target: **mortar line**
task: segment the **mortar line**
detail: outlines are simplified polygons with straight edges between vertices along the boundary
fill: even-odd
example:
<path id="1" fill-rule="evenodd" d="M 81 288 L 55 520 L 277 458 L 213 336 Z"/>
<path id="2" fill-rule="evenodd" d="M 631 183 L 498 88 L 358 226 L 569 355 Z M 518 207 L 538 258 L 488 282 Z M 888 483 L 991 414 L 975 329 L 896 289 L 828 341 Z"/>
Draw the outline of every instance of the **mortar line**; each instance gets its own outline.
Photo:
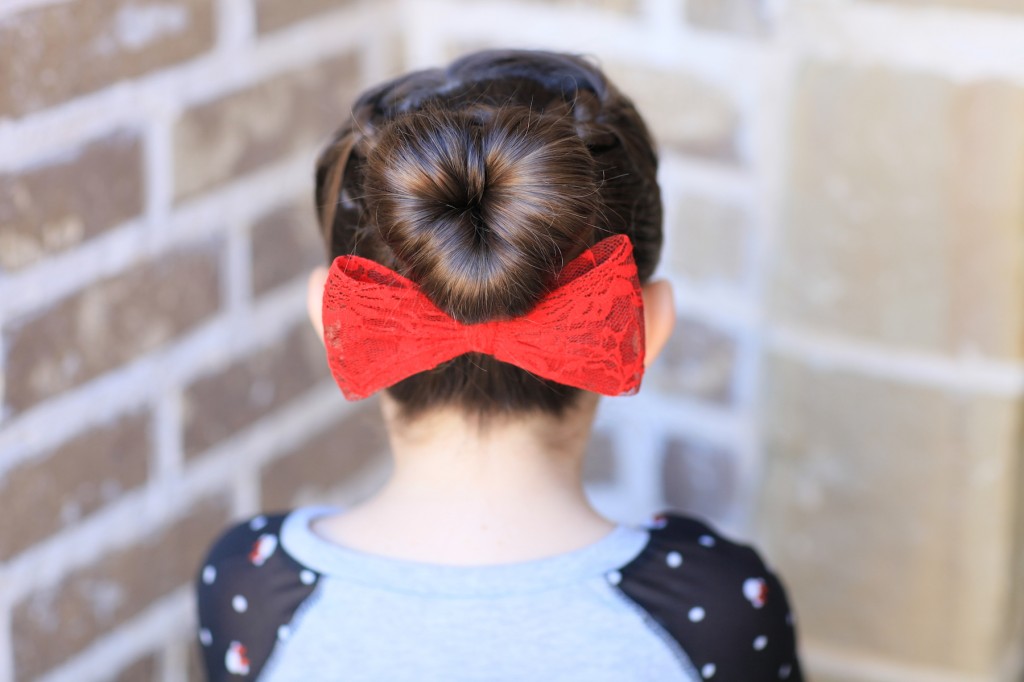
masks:
<path id="1" fill-rule="evenodd" d="M 158 650 L 166 643 L 169 629 L 178 635 L 187 636 L 187 628 L 167 624 L 177 624 L 192 623 L 193 617 L 191 586 L 182 586 L 161 598 L 135 617 L 120 625 L 113 631 L 100 636 L 82 651 L 39 678 L 37 682 L 98 682 L 109 679 L 113 673 L 133 663 L 141 657 Z"/>
<path id="2" fill-rule="evenodd" d="M 768 346 L 773 352 L 812 365 L 840 371 L 849 371 L 890 381 L 915 384 L 940 388 L 1017 397 L 1024 394 L 1024 363 L 1017 361 L 1001 361 L 973 355 L 948 356 L 920 351 L 902 349 L 777 325 L 768 330 Z"/>
<path id="3" fill-rule="evenodd" d="M 0 170 L 16 170 L 38 159 L 46 159 L 120 127 L 142 129 L 163 107 L 186 108 L 204 103 L 302 68 L 312 66 L 332 57 L 355 53 L 382 13 L 380 8 L 360 5 L 321 15 L 316 21 L 305 24 L 302 31 L 283 29 L 263 36 L 246 51 L 247 58 L 240 60 L 235 52 L 214 49 L 182 62 L 168 65 L 134 79 L 121 80 L 17 119 L 0 119 L 0 146 L 5 152 L 0 158 Z"/>
<path id="4" fill-rule="evenodd" d="M 153 395 L 177 389 L 202 375 L 225 367 L 248 354 L 270 346 L 280 340 L 290 328 L 304 319 L 305 311 L 303 306 L 305 282 L 299 279 L 264 297 L 249 319 L 250 333 L 240 340 L 237 334 L 238 322 L 221 313 L 158 349 L 134 359 L 126 364 L 28 409 L 0 428 L 0 450 L 5 453 L 0 462 L 0 475 L 8 468 L 38 455 L 91 427 L 104 423 L 144 402 L 151 402 Z"/>
<path id="5" fill-rule="evenodd" d="M 108 554 L 126 549 L 181 519 L 196 502 L 219 493 L 228 493 L 238 471 L 248 468 L 255 472 L 355 409 L 341 398 L 333 382 L 323 382 L 280 409 L 218 443 L 189 461 L 181 476 L 170 482 L 149 481 L 74 525 L 61 530 L 18 555 L 0 567 L 0 584 L 5 586 L 5 598 L 12 603 L 34 591 L 51 587 L 76 570 L 87 567 Z"/>

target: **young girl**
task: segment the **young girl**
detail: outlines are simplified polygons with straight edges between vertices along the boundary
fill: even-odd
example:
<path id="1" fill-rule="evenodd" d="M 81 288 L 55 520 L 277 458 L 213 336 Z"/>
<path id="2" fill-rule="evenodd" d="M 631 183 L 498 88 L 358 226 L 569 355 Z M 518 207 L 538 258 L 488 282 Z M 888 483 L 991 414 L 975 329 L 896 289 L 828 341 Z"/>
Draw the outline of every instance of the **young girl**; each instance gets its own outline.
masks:
<path id="1" fill-rule="evenodd" d="M 309 291 L 311 320 L 324 339 L 331 371 L 347 398 L 358 399 L 379 391 L 394 460 L 392 477 L 373 497 L 353 508 L 305 507 L 250 519 L 227 531 L 213 546 L 198 573 L 199 641 L 209 680 L 542 681 L 801 680 L 792 618 L 782 586 L 752 549 L 733 543 L 699 520 L 666 512 L 644 527 L 615 523 L 590 507 L 581 482 L 582 457 L 599 397 L 636 392 L 643 372 L 668 339 L 675 313 L 667 282 L 650 282 L 662 241 L 660 200 L 652 141 L 636 109 L 595 66 L 575 56 L 529 51 L 488 51 L 465 56 L 444 69 L 411 73 L 366 92 L 317 164 L 316 197 L 331 267 L 313 272 Z"/>

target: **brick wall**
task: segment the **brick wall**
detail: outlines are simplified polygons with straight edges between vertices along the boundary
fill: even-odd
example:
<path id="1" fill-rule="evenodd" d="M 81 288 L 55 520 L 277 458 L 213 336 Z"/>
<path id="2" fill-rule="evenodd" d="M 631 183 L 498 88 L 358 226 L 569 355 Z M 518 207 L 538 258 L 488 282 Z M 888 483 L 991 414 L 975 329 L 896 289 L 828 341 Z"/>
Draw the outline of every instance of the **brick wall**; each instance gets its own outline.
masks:
<path id="1" fill-rule="evenodd" d="M 737 537 L 756 540 L 789 584 L 815 681 L 1020 681 L 1024 632 L 1024 448 L 1024 5 L 1017 0 L 518 0 L 288 0 L 11 0 L 0 10 L 0 680 L 196 680 L 190 576 L 212 535 L 234 517 L 314 501 L 345 503 L 367 494 L 387 473 L 385 445 L 373 402 L 346 405 L 331 381 L 304 313 L 304 270 L 323 258 L 312 223 L 311 175 L 314 155 L 359 88 L 411 67 L 434 65 L 468 49 L 502 45 L 561 48 L 593 54 L 640 105 L 661 144 L 668 235 L 660 273 L 675 283 L 680 315 L 675 337 L 635 398 L 604 400 L 586 468 L 590 494 L 606 513 L 634 521 L 667 504 L 707 516 Z"/>
<path id="2" fill-rule="evenodd" d="M 3 373 L 0 457 L 0 680 L 183 680 L 196 677 L 192 636 L 194 613 L 188 583 L 211 536 L 236 516 L 330 496 L 342 502 L 374 486 L 386 470 L 380 426 L 371 407 L 347 406 L 333 387 L 317 340 L 304 319 L 304 271 L 324 258 L 314 226 L 310 183 L 314 155 L 359 88 L 401 70 L 402 41 L 393 7 L 372 2 L 252 2 L 245 0 L 96 1 L 3 3 L 0 14 L 0 314 Z M 337 453 L 337 442 L 352 443 L 351 452 Z"/>

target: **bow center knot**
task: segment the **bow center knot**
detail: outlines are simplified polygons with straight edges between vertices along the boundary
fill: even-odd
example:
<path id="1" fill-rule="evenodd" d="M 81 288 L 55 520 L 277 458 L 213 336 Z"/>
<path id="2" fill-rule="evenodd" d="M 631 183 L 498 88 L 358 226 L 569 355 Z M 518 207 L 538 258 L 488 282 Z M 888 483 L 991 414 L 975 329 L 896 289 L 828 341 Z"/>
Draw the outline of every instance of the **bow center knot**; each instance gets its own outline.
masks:
<path id="1" fill-rule="evenodd" d="M 481 323 L 464 326 L 468 343 L 472 351 L 488 354 L 493 354 L 498 327 L 497 321 L 490 321 Z"/>

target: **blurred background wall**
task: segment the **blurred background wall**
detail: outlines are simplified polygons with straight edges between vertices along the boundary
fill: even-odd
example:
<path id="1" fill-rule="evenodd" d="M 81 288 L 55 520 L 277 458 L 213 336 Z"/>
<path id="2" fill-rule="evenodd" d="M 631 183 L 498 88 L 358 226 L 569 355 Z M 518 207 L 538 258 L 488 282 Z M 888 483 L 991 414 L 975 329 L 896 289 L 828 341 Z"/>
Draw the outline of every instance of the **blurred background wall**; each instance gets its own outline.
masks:
<path id="1" fill-rule="evenodd" d="M 789 586 L 809 672 L 818 681 L 956 682 L 1022 679 L 1024 536 L 1022 421 L 1024 390 L 1024 3 L 1019 0 L 527 0 L 501 2 L 445 0 L 3 0 L 0 20 L 0 680 L 176 682 L 196 678 L 191 580 L 205 546 L 232 518 L 317 501 L 346 504 L 362 497 L 387 475 L 385 446 L 374 402 L 346 404 L 331 380 L 304 311 L 305 270 L 323 259 L 312 218 L 312 158 L 360 88 L 409 68 L 439 64 L 467 50 L 490 46 L 546 47 L 592 54 L 640 105 L 660 143 L 668 236 L 660 274 L 676 283 L 680 319 L 673 341 L 636 398 L 604 400 L 588 462 L 588 487 L 600 509 L 623 520 L 640 521 L 669 505 L 705 516 L 739 539 L 755 541 Z"/>

